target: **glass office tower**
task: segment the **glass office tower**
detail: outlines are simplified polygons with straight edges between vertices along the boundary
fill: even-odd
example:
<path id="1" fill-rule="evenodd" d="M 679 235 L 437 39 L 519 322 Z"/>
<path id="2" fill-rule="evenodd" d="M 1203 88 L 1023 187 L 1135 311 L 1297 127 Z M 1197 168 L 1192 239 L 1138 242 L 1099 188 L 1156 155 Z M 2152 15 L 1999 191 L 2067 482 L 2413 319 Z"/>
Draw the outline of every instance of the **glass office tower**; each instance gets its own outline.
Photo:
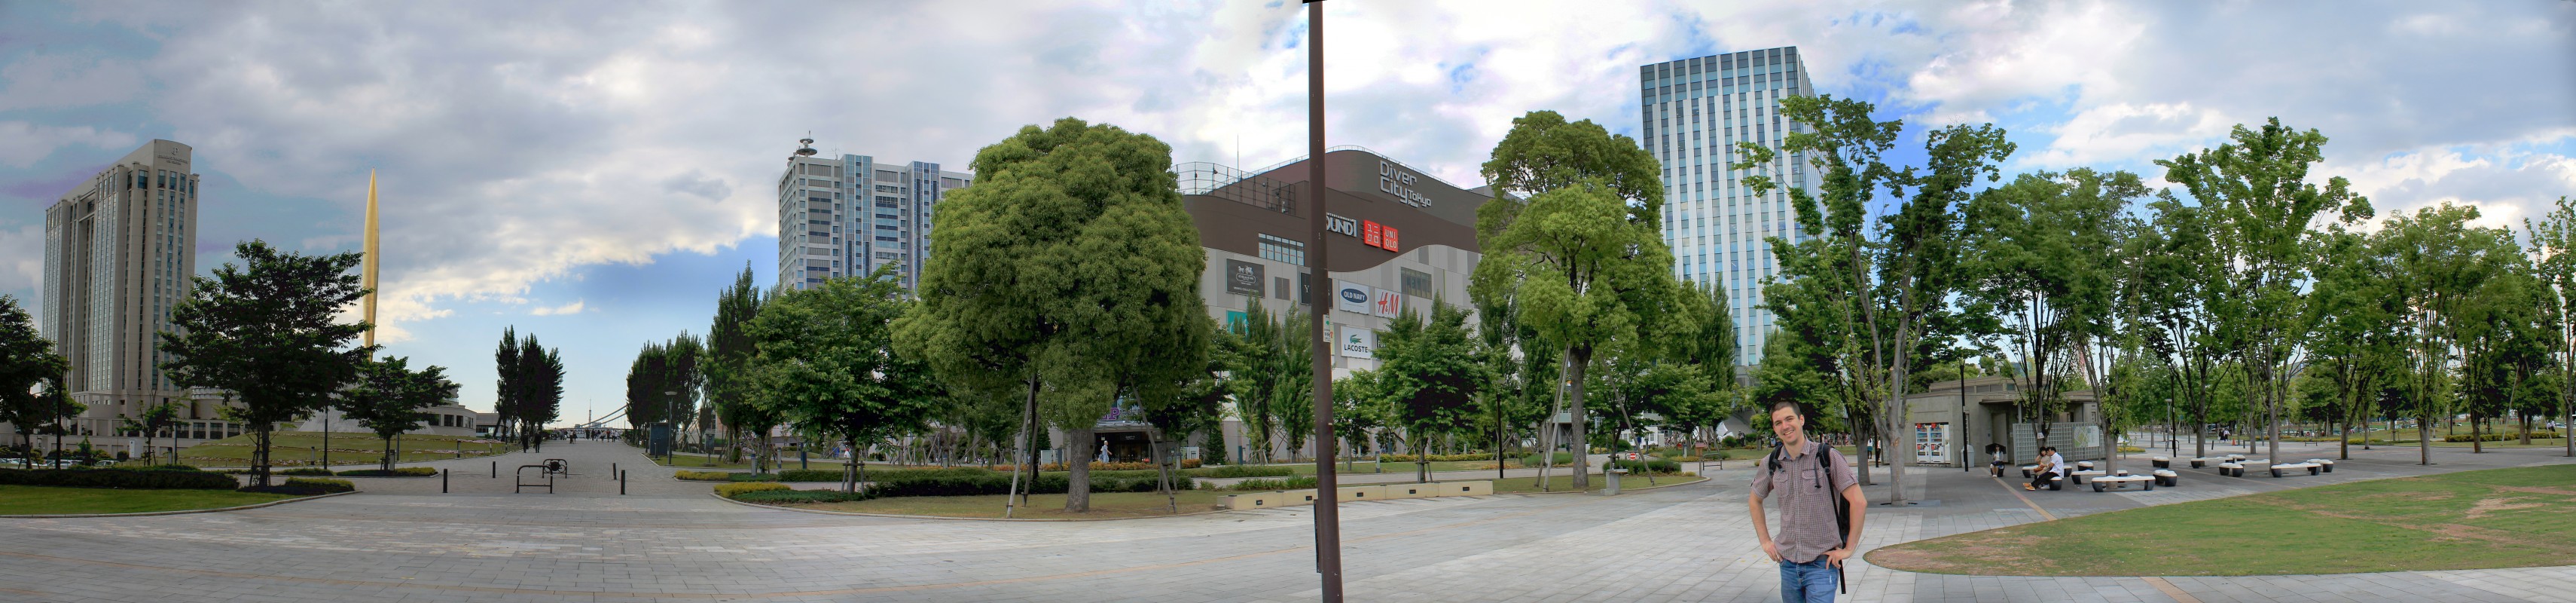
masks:
<path id="1" fill-rule="evenodd" d="M 1748 171 L 1729 170 L 1728 163 L 1737 160 L 1736 142 L 1752 142 L 1776 149 L 1786 132 L 1803 131 L 1802 126 L 1785 122 L 1778 114 L 1780 99 L 1815 94 L 1795 46 L 1683 59 L 1641 66 L 1642 143 L 1660 160 L 1666 187 L 1665 236 L 1673 251 L 1675 275 L 1688 282 L 1709 284 L 1724 290 L 1734 312 L 1739 363 L 1758 364 L 1767 337 L 1774 327 L 1772 314 L 1762 308 L 1761 285 L 1777 267 L 1767 239 L 1775 236 L 1795 241 L 1807 235 L 1797 226 L 1784 189 L 1757 196 L 1740 184 L 1741 177 L 1768 174 L 1785 187 L 1814 191 L 1802 157 L 1786 155 Z"/>

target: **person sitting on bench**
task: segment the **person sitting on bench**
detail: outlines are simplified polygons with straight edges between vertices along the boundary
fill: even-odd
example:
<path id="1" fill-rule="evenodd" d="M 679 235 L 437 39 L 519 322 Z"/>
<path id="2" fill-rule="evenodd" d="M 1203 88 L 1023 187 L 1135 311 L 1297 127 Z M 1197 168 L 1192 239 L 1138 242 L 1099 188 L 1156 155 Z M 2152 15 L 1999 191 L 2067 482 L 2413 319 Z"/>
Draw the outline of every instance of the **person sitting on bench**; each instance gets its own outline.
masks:
<path id="1" fill-rule="evenodd" d="M 2053 446 L 2044 446 L 2039 449 L 2039 459 L 2033 472 L 2035 476 L 2033 482 L 2025 487 L 2026 490 L 2037 490 L 2041 487 L 2049 484 L 2061 474 L 2065 469 L 2064 461 Z"/>
<path id="2" fill-rule="evenodd" d="M 2000 477 L 2008 463 L 2005 456 L 2006 447 L 1998 443 L 1991 443 L 1984 449 L 1992 458 L 1990 465 L 1993 476 Z"/>

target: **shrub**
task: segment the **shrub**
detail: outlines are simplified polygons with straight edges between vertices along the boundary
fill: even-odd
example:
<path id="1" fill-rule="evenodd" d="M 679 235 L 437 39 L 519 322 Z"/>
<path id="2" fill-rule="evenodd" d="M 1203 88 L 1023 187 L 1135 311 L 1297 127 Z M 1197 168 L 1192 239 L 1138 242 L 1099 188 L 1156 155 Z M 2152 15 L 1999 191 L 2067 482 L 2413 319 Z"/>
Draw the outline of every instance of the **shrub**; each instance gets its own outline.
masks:
<path id="1" fill-rule="evenodd" d="M 291 477 L 283 485 L 259 486 L 248 486 L 237 489 L 243 492 L 258 492 L 307 496 L 355 491 L 354 484 L 346 480 L 318 478 Z"/>
<path id="2" fill-rule="evenodd" d="M 1671 460 L 1656 458 L 1634 461 L 1623 459 L 1611 461 L 1617 466 L 1635 474 L 1647 474 L 1664 475 L 1680 473 L 1680 463 Z"/>
<path id="3" fill-rule="evenodd" d="M 1316 477 L 1309 476 L 1296 476 L 1284 480 L 1262 479 L 1249 479 L 1223 488 L 1232 491 L 1266 491 L 1317 488 L 1319 483 Z"/>
<path id="4" fill-rule="evenodd" d="M 878 497 L 934 496 L 952 496 L 1005 494 L 1010 491 L 1012 480 L 1010 473 L 989 471 L 973 472 L 892 471 L 881 474 L 870 472 L 871 492 Z M 1090 490 L 1095 493 L 1152 492 L 1157 490 L 1157 480 L 1151 475 L 1094 474 L 1090 481 Z M 1069 487 L 1068 473 L 1042 473 L 1022 485 L 1027 492 L 1042 494 L 1065 493 Z M 1192 489 L 1195 485 L 1187 480 L 1176 480 L 1173 486 L 1177 489 Z"/>
<path id="5" fill-rule="evenodd" d="M 379 469 L 364 469 L 341 471 L 337 473 L 338 476 L 355 477 L 425 477 L 438 475 L 437 469 L 426 467 L 400 467 L 390 471 Z"/>
<path id="6" fill-rule="evenodd" d="M 2502 441 L 2519 441 L 2521 436 L 2517 434 L 2486 433 L 2473 437 L 2468 434 L 2461 434 L 2444 436 L 2442 442 L 2469 442 L 2474 440 L 2487 442 Z M 2549 438 L 2553 439 L 2559 437 L 2556 432 L 2534 430 L 2530 437 L 2539 438 Z"/>
<path id="7" fill-rule="evenodd" d="M 1277 466 L 1237 465 L 1228 465 L 1184 473 L 1192 477 L 1236 478 L 1247 477 L 1276 477 L 1294 475 L 1294 468 Z"/>
<path id="8" fill-rule="evenodd" d="M 1112 463 L 1092 462 L 1088 464 L 1093 471 L 1110 470 L 1157 470 L 1155 464 L 1148 462 L 1128 462 Z M 1069 465 L 1061 462 L 1040 464 L 1039 471 L 1069 471 Z M 1183 459 L 1179 468 L 1188 469 L 1201 467 L 1200 459 Z M 992 470 L 1006 473 L 1014 469 L 1017 465 L 997 465 L 989 468 Z"/>
<path id="9" fill-rule="evenodd" d="M 795 504 L 862 501 L 874 498 L 872 494 L 865 492 L 848 492 L 787 489 L 789 490 L 764 490 L 741 492 L 729 497 L 734 500 L 748 502 L 775 504 Z"/>
<path id="10" fill-rule="evenodd" d="M 843 478 L 843 471 L 837 468 L 828 470 L 816 469 L 791 469 L 778 471 L 778 481 L 799 482 L 840 482 Z"/>
<path id="11" fill-rule="evenodd" d="M 299 467 L 279 470 L 274 473 L 281 475 L 296 476 L 318 476 L 327 477 L 332 476 L 335 474 L 326 468 L 314 467 Z"/>
<path id="12" fill-rule="evenodd" d="M 1467 454 L 1437 454 L 1427 455 L 1430 462 L 1491 461 L 1496 459 L 1498 455 L 1491 453 L 1469 453 Z M 1410 463 L 1419 461 L 1416 455 L 1406 454 L 1385 454 L 1380 457 L 1381 461 L 1390 463 L 1399 462 Z"/>
<path id="13" fill-rule="evenodd" d="M 152 465 L 133 469 L 138 470 L 173 471 L 204 471 L 200 468 L 189 465 Z"/>
<path id="14" fill-rule="evenodd" d="M 691 481 L 733 481 L 734 472 L 716 471 L 696 471 L 682 470 L 675 472 L 675 479 Z"/>
<path id="15" fill-rule="evenodd" d="M 192 471 L 174 471 L 102 468 L 54 470 L 0 469 L 0 485 L 18 485 L 132 489 L 234 489 L 239 484 L 229 475 Z"/>
<path id="16" fill-rule="evenodd" d="M 788 485 L 776 483 L 758 483 L 727 483 L 714 486 L 714 491 L 717 495 L 731 498 L 742 493 L 779 490 L 792 490 Z"/>
<path id="17" fill-rule="evenodd" d="M 1553 454 L 1553 466 L 1563 466 L 1572 464 L 1574 459 L 1571 453 L 1559 452 Z M 1541 466 L 1541 455 L 1533 454 L 1521 458 L 1521 464 L 1526 468 L 1533 468 Z"/>

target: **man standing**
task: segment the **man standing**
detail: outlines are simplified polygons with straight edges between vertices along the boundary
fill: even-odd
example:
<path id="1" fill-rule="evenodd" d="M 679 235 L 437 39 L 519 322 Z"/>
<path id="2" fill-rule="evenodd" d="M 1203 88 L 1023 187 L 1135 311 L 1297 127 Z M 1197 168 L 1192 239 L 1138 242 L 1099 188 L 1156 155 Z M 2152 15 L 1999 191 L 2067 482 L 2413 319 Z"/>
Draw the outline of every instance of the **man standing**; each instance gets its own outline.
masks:
<path id="1" fill-rule="evenodd" d="M 1795 401 L 1779 401 L 1770 406 L 1772 428 L 1781 443 L 1757 471 L 1749 504 L 1752 522 L 1765 555 L 1780 565 L 1784 603 L 1830 603 L 1834 598 L 1840 568 L 1856 547 L 1863 524 L 1865 504 L 1851 465 L 1837 450 L 1808 439 L 1803 432 L 1805 414 Z M 1765 521 L 1764 498 L 1779 493 L 1781 528 L 1775 538 Z M 1850 512 L 1847 532 L 1837 518 L 1838 504 Z"/>

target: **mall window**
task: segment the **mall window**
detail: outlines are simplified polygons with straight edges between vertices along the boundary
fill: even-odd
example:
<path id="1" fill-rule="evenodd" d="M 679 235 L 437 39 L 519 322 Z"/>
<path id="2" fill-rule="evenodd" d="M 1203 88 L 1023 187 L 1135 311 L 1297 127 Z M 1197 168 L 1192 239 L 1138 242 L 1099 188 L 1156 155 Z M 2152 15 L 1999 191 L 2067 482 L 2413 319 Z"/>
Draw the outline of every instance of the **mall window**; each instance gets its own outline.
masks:
<path id="1" fill-rule="evenodd" d="M 1433 297 L 1434 295 L 1429 274 L 1407 268 L 1399 268 L 1402 294 L 1421 297 Z"/>
<path id="2" fill-rule="evenodd" d="M 1304 245 L 1300 242 L 1264 234 L 1259 234 L 1258 246 L 1260 255 L 1263 259 L 1282 262 L 1300 266 L 1304 266 Z"/>

